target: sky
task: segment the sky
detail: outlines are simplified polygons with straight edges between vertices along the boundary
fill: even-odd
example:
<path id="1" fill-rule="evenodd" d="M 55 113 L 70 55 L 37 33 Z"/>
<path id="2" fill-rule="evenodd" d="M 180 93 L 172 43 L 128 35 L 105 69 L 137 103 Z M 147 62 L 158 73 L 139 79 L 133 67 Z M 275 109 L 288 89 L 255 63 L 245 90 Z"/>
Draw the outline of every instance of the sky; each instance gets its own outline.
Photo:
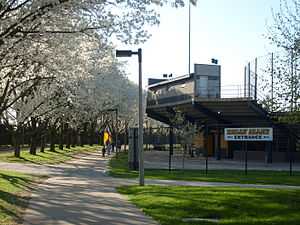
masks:
<path id="1" fill-rule="evenodd" d="M 272 51 L 268 41 L 264 36 L 267 32 L 267 24 L 272 25 L 272 9 L 278 10 L 279 6 L 280 0 L 198 0 L 197 7 L 192 6 L 191 15 L 191 72 L 194 72 L 193 65 L 195 63 L 210 64 L 212 58 L 216 58 L 221 66 L 221 85 L 239 85 L 243 83 L 244 71 L 244 67 L 248 61 L 253 61 L 255 57 L 261 57 Z M 164 73 L 168 74 L 172 73 L 174 78 L 188 73 L 188 5 L 183 8 L 177 9 L 169 7 L 160 8 L 160 26 L 150 28 L 152 36 L 146 43 L 138 46 L 130 46 L 118 45 L 117 49 L 133 49 L 142 48 L 143 52 L 143 86 L 146 87 L 148 78 L 161 78 Z M 129 79 L 138 84 L 138 68 L 137 59 L 130 58 L 126 67 Z"/>

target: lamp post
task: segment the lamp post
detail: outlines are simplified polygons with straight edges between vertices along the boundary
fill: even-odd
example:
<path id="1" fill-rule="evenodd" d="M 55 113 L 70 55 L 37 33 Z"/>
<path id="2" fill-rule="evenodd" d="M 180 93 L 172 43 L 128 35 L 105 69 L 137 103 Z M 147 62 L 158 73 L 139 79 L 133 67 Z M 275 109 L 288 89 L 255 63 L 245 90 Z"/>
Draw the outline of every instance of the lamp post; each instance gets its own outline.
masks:
<path id="1" fill-rule="evenodd" d="M 139 156 L 139 182 L 140 186 L 144 186 L 144 164 L 143 145 L 143 119 L 142 100 L 142 50 L 140 47 L 136 52 L 129 50 L 116 50 L 116 57 L 130 57 L 133 55 L 138 55 L 139 71 L 139 102 L 138 115 L 139 119 L 138 128 L 138 136 Z"/>

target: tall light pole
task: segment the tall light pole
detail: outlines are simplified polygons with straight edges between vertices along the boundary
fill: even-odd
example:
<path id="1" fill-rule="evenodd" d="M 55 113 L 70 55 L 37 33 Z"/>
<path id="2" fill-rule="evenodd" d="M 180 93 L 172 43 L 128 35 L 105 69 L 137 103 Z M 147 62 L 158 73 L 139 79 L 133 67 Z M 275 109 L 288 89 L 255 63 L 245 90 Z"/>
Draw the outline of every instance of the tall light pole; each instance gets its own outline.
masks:
<path id="1" fill-rule="evenodd" d="M 189 25 L 188 30 L 188 75 L 190 76 L 191 71 L 190 73 L 191 56 L 191 1 L 189 1 L 188 6 L 189 4 L 188 13 L 188 27 Z"/>
<path id="2" fill-rule="evenodd" d="M 188 74 L 190 78 L 191 72 L 191 3 L 194 6 L 196 6 L 197 2 L 197 0 L 188 0 Z M 196 91 L 197 87 L 196 82 L 196 77 L 194 74 L 194 91 L 193 98 L 197 97 L 196 96 Z"/>
<path id="3" fill-rule="evenodd" d="M 139 73 L 139 102 L 138 115 L 139 119 L 138 128 L 138 136 L 139 156 L 139 182 L 140 186 L 144 186 L 144 162 L 143 143 L 143 118 L 142 99 L 142 54 L 142 50 L 140 47 L 136 52 L 129 50 L 116 50 L 116 57 L 130 57 L 133 55 L 138 55 Z"/>

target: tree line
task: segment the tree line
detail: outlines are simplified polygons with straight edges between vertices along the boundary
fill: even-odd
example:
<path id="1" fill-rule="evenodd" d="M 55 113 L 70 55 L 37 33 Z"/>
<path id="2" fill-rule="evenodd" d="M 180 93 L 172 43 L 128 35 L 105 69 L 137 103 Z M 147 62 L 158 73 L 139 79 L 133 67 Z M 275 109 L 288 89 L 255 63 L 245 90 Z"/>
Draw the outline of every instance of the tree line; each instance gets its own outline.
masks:
<path id="1" fill-rule="evenodd" d="M 270 111 L 279 113 L 279 119 L 285 122 L 294 123 L 300 123 L 300 74 L 300 26 L 300 0 L 280 0 L 279 11 L 272 10 L 273 16 L 272 24 L 269 24 L 268 28 L 268 32 L 266 36 L 276 53 L 272 55 L 272 63 L 266 69 L 268 74 L 265 78 L 265 82 L 266 84 L 264 88 L 269 94 L 265 98 L 263 103 L 267 106 Z"/>
<path id="2" fill-rule="evenodd" d="M 170 1 L 164 0 L 153 1 L 127 0 L 114 0 L 110 1 L 92 0 L 0 0 L 0 121 L 1 129 L 10 134 L 8 139 L 15 148 L 15 156 L 20 157 L 20 145 L 24 139 L 30 146 L 30 153 L 35 154 L 39 145 L 42 152 L 46 143 L 50 143 L 50 149 L 54 150 L 54 143 L 65 144 L 69 147 L 76 144 L 93 143 L 98 133 L 106 126 L 111 126 L 112 132 L 119 132 L 126 129 L 130 123 L 134 123 L 137 105 L 137 86 L 129 81 L 121 63 L 117 62 L 114 56 L 114 41 L 121 42 L 128 44 L 135 44 L 145 42 L 150 36 L 145 27 L 159 24 L 159 16 L 157 9 L 166 4 L 171 4 L 176 7 L 184 5 L 181 0 Z M 118 108 L 120 117 L 114 119 L 107 109 Z"/>

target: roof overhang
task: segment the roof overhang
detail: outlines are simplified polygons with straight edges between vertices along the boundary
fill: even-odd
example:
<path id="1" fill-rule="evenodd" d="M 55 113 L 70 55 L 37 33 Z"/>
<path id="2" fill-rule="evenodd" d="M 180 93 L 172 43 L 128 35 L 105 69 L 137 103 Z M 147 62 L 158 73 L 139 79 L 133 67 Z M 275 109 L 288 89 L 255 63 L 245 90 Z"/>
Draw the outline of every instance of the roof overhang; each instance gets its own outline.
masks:
<path id="1" fill-rule="evenodd" d="M 195 121 L 201 123 L 230 125 L 231 124 L 242 126 L 245 125 L 250 125 L 254 123 L 258 126 L 260 125 L 262 126 L 270 124 L 271 122 L 266 111 L 261 107 L 255 101 L 248 98 L 228 98 L 212 99 L 197 98 L 193 99 L 190 99 L 162 104 L 147 106 L 146 113 L 147 111 L 148 116 L 161 122 L 171 125 L 170 119 L 173 116 L 170 110 L 171 109 L 176 112 L 180 112 L 184 114 L 187 119 Z"/>

